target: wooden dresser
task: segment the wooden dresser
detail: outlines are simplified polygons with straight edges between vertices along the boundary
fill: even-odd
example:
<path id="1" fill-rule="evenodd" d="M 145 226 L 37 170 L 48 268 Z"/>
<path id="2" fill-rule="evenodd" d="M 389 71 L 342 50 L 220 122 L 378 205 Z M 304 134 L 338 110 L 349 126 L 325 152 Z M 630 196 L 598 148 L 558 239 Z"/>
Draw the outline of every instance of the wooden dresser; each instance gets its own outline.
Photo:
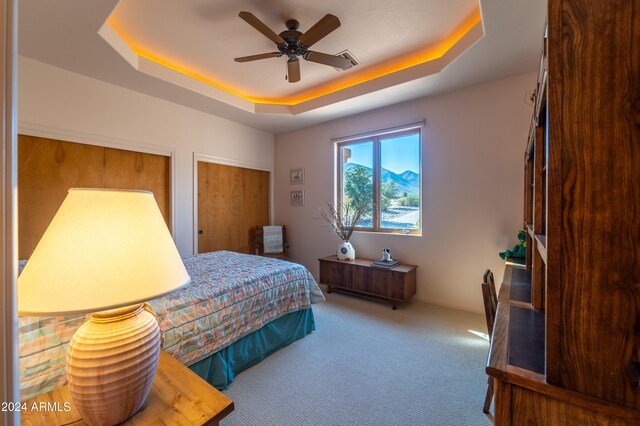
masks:
<path id="1" fill-rule="evenodd" d="M 547 28 L 536 93 L 534 114 L 525 157 L 525 187 L 524 226 L 528 230 L 526 266 L 507 265 L 501 289 L 487 372 L 495 378 L 495 425 L 639 425 L 640 419 L 640 0 L 548 0 Z"/>

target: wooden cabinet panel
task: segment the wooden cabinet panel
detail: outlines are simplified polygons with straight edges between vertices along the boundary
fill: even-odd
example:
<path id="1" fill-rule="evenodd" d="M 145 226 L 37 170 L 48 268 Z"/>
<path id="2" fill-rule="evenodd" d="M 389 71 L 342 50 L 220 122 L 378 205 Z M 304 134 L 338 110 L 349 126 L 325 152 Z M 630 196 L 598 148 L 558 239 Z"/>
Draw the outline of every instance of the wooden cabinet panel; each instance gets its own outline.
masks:
<path id="1" fill-rule="evenodd" d="M 511 386 L 511 416 L 510 420 L 512 425 L 537 425 L 560 426 L 572 425 L 591 426 L 629 426 L 637 424 L 634 419 L 625 419 L 615 416 L 610 413 L 599 412 L 596 408 L 592 409 L 571 403 L 566 400 L 560 400 L 516 386 Z"/>
<path id="2" fill-rule="evenodd" d="M 614 0 L 606 2 L 555 0 L 549 2 L 549 162 L 549 219 L 547 257 L 547 272 L 550 297 L 548 309 L 558 327 L 548 329 L 551 347 L 547 367 L 551 381 L 567 388 L 640 411 L 639 373 L 637 367 L 640 362 L 640 266 L 638 246 L 640 239 L 640 166 L 640 0 Z"/>
<path id="3" fill-rule="evenodd" d="M 356 291 L 367 292 L 383 296 L 387 296 L 383 290 L 379 288 L 379 277 L 375 277 L 375 271 L 371 271 L 371 268 L 364 266 L 356 266 L 358 265 L 346 269 L 346 275 L 351 274 L 351 280 L 347 279 L 341 283 L 343 286 Z"/>
<path id="4" fill-rule="evenodd" d="M 372 260 L 362 259 L 351 261 L 339 261 L 335 255 L 319 259 L 320 265 L 320 283 L 327 285 L 329 294 L 333 287 L 343 290 L 391 301 L 393 309 L 396 309 L 396 302 L 409 300 L 416 292 L 416 266 L 403 264 L 391 269 L 378 268 L 371 266 Z"/>
<path id="5" fill-rule="evenodd" d="M 347 282 L 345 276 L 345 269 L 341 265 L 334 262 L 320 262 L 320 282 L 329 285 L 340 285 L 340 283 Z"/>

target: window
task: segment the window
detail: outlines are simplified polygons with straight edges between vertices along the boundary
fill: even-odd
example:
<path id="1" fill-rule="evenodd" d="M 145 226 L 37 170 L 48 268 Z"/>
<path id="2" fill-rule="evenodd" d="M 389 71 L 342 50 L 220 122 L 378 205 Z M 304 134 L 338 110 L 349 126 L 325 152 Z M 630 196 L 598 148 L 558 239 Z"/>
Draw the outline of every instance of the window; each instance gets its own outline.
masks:
<path id="1" fill-rule="evenodd" d="M 337 179 L 338 197 L 343 204 L 357 206 L 366 203 L 369 207 L 356 229 L 363 231 L 415 234 L 421 234 L 421 126 L 369 135 L 344 141 L 337 143 Z"/>

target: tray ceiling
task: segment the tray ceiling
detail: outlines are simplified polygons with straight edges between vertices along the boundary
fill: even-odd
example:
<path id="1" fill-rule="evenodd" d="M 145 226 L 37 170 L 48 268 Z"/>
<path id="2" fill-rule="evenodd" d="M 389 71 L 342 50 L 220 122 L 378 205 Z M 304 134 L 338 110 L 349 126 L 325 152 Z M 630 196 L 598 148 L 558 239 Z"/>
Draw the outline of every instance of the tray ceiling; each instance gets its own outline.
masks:
<path id="1" fill-rule="evenodd" d="M 201 65 L 193 72 L 204 72 L 201 81 L 138 55 L 108 23 L 121 6 L 127 6 L 128 0 L 103 0 L 96 2 L 81 0 L 20 0 L 18 49 L 21 58 L 33 60 L 270 132 L 279 133 L 421 97 L 434 95 L 534 71 L 538 68 L 546 11 L 546 1 L 481 0 L 477 2 L 432 0 L 414 1 L 351 0 L 347 2 L 313 2 L 298 0 L 239 0 L 235 2 L 211 0 L 153 1 L 137 0 L 132 3 L 147 5 L 136 13 L 158 28 L 171 33 L 186 31 L 183 19 L 170 19 L 162 9 L 165 5 L 184 8 L 180 13 L 190 16 L 187 22 L 200 23 L 193 34 L 203 41 L 201 49 L 211 49 L 211 44 L 203 42 L 218 28 L 232 28 L 233 36 L 227 35 L 223 43 L 229 51 L 227 61 L 218 57 L 211 66 Z M 259 90 L 253 93 L 239 82 L 237 90 L 244 90 L 247 97 L 258 96 L 294 97 L 307 90 L 334 83 L 339 78 L 392 62 L 394 58 L 379 59 L 374 51 L 368 52 L 359 49 L 360 37 L 369 40 L 386 27 L 387 39 L 400 57 L 413 49 L 417 31 L 428 30 L 442 21 L 454 24 L 479 6 L 482 21 L 477 24 L 440 58 L 397 71 L 348 87 L 343 87 L 318 97 L 282 105 L 253 102 L 204 82 L 205 78 L 218 78 L 220 63 L 226 67 L 245 66 L 241 71 L 251 74 L 248 84 L 257 86 Z M 340 17 L 342 26 L 312 47 L 316 50 L 330 54 L 349 48 L 362 64 L 350 71 L 338 72 L 332 68 L 306 62 L 302 64 L 302 85 L 284 82 L 285 63 L 277 64 L 281 58 L 242 64 L 233 63 L 233 57 L 271 50 L 270 41 L 238 17 L 239 10 L 251 11 L 275 31 L 291 16 L 300 21 L 303 31 L 328 12 Z M 235 45 L 237 37 L 246 41 L 246 51 L 239 51 Z M 426 40 L 427 33 L 420 33 L 426 49 L 432 41 Z M 416 12 L 418 7 L 432 7 L 431 12 Z M 288 92 L 266 92 L 280 86 Z M 274 68 L 273 73 L 263 70 L 262 65 Z M 376 47 L 375 43 L 365 43 L 366 48 Z M 377 23 L 367 20 L 377 16 Z"/>
<path id="2" fill-rule="evenodd" d="M 232 2 L 221 0 L 121 0 L 100 30 L 100 35 L 137 70 L 199 92 L 248 111 L 293 114 L 303 112 L 440 71 L 482 35 L 479 7 L 476 0 L 445 2 L 438 0 L 376 0 L 365 2 L 350 2 L 331 0 L 321 2 L 244 0 Z M 297 19 L 300 23 L 300 31 L 304 32 L 328 13 L 338 16 L 342 25 L 313 46 L 312 50 L 333 54 L 347 50 L 357 58 L 359 65 L 345 71 L 338 71 L 332 67 L 301 60 L 302 81 L 290 84 L 286 79 L 286 57 L 273 58 L 247 63 L 236 63 L 234 57 L 276 51 L 274 43 L 238 17 L 238 13 L 244 10 L 251 12 L 276 33 L 284 32 L 286 19 Z"/>

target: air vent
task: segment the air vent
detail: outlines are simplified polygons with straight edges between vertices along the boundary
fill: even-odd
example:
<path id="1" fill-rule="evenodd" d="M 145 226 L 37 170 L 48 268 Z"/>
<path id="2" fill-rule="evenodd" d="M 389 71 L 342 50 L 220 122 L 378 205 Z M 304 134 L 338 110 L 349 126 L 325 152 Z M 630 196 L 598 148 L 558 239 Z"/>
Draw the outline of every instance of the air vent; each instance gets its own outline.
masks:
<path id="1" fill-rule="evenodd" d="M 352 68 L 358 65 L 359 63 L 353 54 L 353 53 L 348 50 L 345 50 L 341 52 L 336 54 L 336 56 L 339 56 L 349 60 L 352 65 Z M 342 71 L 344 70 L 339 68 L 333 67 L 338 71 Z"/>

